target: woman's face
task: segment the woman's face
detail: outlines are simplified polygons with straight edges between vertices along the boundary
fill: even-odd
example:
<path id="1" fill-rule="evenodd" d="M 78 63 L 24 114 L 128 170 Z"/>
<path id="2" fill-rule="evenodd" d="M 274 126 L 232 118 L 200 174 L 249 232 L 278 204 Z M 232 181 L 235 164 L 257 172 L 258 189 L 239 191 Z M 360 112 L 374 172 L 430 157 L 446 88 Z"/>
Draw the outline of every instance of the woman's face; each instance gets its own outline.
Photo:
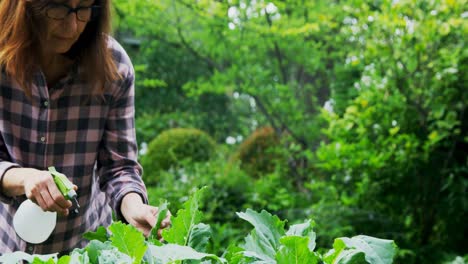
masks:
<path id="1" fill-rule="evenodd" d="M 78 39 L 85 28 L 88 22 L 87 16 L 91 14 L 91 8 L 95 0 L 52 0 L 44 9 L 41 19 L 43 21 L 45 28 L 43 37 L 41 38 L 41 42 L 44 55 L 49 55 L 66 53 Z M 70 12 L 70 9 L 80 8 L 74 12 Z"/>

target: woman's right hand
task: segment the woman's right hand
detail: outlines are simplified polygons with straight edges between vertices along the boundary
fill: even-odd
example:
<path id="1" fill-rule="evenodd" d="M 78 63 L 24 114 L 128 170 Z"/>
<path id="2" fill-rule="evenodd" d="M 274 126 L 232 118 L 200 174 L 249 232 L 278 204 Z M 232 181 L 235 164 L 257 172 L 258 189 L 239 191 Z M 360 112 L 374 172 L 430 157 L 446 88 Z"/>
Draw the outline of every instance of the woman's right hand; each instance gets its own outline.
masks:
<path id="1" fill-rule="evenodd" d="M 65 199 L 65 198 L 56 185 L 51 174 L 47 171 L 45 171 L 34 169 L 28 169 L 28 175 L 24 175 L 23 182 L 24 186 L 24 190 L 26 197 L 37 204 L 45 211 L 57 212 L 62 215 L 68 215 L 69 211 L 68 209 L 72 206 L 71 202 Z"/>

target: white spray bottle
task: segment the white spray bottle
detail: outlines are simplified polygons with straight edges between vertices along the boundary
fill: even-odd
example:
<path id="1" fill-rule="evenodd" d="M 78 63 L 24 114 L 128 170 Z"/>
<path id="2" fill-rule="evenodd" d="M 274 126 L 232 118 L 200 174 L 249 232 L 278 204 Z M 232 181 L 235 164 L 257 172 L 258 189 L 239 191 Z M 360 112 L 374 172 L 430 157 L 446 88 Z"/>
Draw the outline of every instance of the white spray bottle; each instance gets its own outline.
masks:
<path id="1" fill-rule="evenodd" d="M 45 241 L 51 234 L 55 228 L 57 217 L 57 212 L 49 212 L 43 211 L 41 207 L 31 201 L 32 200 L 26 199 L 19 207 L 13 218 L 13 226 L 18 236 L 28 243 L 39 244 Z M 67 200 L 71 200 L 73 203 L 74 212 L 78 213 L 79 205 L 76 198 L 77 196 L 72 184 L 65 175 L 60 173 L 53 167 L 49 167 L 49 171 L 53 177 L 55 183 L 60 191 Z"/>

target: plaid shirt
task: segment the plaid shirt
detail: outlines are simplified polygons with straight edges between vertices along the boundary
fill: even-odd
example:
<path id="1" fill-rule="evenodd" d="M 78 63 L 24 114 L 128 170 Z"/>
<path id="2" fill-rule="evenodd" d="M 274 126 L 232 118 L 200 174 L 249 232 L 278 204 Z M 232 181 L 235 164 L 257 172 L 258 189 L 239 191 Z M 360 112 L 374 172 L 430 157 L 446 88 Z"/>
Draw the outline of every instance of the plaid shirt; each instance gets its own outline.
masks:
<path id="1" fill-rule="evenodd" d="M 122 219 L 119 209 L 123 196 L 130 192 L 139 193 L 147 204 L 147 196 L 145 186 L 141 179 L 142 169 L 137 160 L 137 149 L 134 124 L 134 71 L 128 55 L 114 39 L 109 38 L 109 46 L 123 79 L 115 82 L 104 92 L 104 96 L 89 97 L 90 86 L 80 78 L 80 67 L 75 65 L 69 74 L 52 87 L 48 87 L 44 76 L 40 71 L 35 75 L 31 99 L 26 96 L 20 87 L 3 73 L 0 79 L 0 176 L 13 167 L 35 168 L 46 171 L 49 166 L 55 166 L 57 170 L 65 174 L 78 188 L 78 200 L 81 207 L 78 216 L 71 213 L 67 217 L 58 216 L 56 228 L 50 237 L 44 243 L 36 245 L 28 244 L 17 236 L 12 225 L 12 219 L 20 203 L 25 200 L 25 196 L 10 198 L 0 193 L 0 253 L 23 251 L 36 254 L 65 253 L 76 247 L 84 247 L 87 241 L 81 238 L 84 232 L 96 230 L 99 225 L 108 226 L 112 219 L 112 208 L 116 213 L 117 217 Z"/>

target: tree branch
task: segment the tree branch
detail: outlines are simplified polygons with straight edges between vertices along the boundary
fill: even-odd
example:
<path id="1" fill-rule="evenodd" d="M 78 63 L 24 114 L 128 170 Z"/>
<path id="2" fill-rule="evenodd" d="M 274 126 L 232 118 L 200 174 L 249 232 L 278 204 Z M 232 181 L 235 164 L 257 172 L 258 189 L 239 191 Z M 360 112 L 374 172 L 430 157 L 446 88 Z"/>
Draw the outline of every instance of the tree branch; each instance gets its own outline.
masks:
<path id="1" fill-rule="evenodd" d="M 275 131 L 276 134 L 279 135 L 281 134 L 281 128 L 279 127 L 278 126 L 274 117 L 270 114 L 265 106 L 258 96 L 254 95 L 250 95 L 254 98 L 256 104 L 259 108 L 262 113 L 266 118 Z"/>
<path id="2" fill-rule="evenodd" d="M 180 39 L 182 44 L 191 54 L 205 62 L 207 65 L 219 71 L 223 70 L 222 69 L 215 61 L 208 57 L 202 55 L 191 46 L 186 40 L 182 32 L 180 25 L 181 24 L 179 15 L 178 14 L 178 10 L 176 4 L 174 4 L 175 14 L 176 12 L 177 18 L 177 25 L 176 27 L 178 36 Z"/>
<path id="3" fill-rule="evenodd" d="M 273 41 L 275 56 L 278 61 L 279 67 L 280 72 L 281 72 L 283 84 L 285 84 L 288 82 L 287 71 L 284 65 L 283 57 L 284 57 L 278 44 L 276 41 Z M 272 21 L 269 13 L 265 10 L 265 11 L 267 22 L 270 28 L 271 28 L 272 24 Z"/>
<path id="4" fill-rule="evenodd" d="M 270 105 L 266 99 L 262 101 L 258 96 L 252 96 L 255 100 L 256 103 L 264 114 L 266 114 L 267 120 L 271 121 L 271 123 L 278 135 L 282 135 L 280 134 L 284 131 L 287 131 L 304 149 L 308 149 L 308 144 L 306 140 L 299 136 L 291 130 L 289 126 L 283 121 L 281 117 L 277 115 L 272 111 L 272 113 L 269 113 L 267 109 Z M 278 122 L 281 127 L 278 126 L 277 122 Z"/>

